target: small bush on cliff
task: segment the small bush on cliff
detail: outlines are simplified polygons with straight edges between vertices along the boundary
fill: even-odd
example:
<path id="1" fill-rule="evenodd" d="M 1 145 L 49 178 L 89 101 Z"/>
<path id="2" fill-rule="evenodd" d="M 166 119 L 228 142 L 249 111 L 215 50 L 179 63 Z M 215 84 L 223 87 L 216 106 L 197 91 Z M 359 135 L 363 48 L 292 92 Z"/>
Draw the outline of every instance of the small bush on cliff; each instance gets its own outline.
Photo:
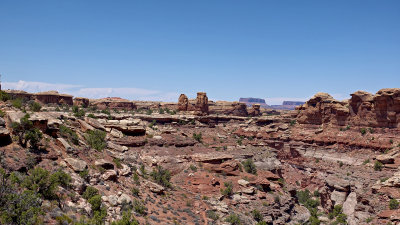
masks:
<path id="1" fill-rule="evenodd" d="M 250 159 L 248 159 L 242 162 L 242 164 L 244 169 L 247 173 L 256 174 L 257 174 L 257 170 L 255 165 L 253 161 Z"/>
<path id="2" fill-rule="evenodd" d="M 27 144 L 30 143 L 31 147 L 36 149 L 38 144 L 42 138 L 42 133 L 38 129 L 34 127 L 32 121 L 29 120 L 30 115 L 26 114 L 25 116 L 21 118 L 19 123 L 14 121 L 11 125 L 13 132 L 18 138 L 19 142 L 21 146 L 26 147 Z"/>
<path id="3" fill-rule="evenodd" d="M 241 225 L 242 223 L 239 216 L 236 214 L 230 214 L 225 220 L 225 222 L 227 222 L 232 225 Z"/>
<path id="4" fill-rule="evenodd" d="M 10 99 L 10 97 L 6 92 L 2 91 L 0 91 L 0 101 L 4 101 L 4 102 Z"/>
<path id="5" fill-rule="evenodd" d="M 85 115 L 85 111 L 83 109 L 79 109 L 79 107 L 77 106 L 73 106 L 72 110 L 75 117 L 79 118 L 83 118 Z"/>
<path id="6" fill-rule="evenodd" d="M 105 132 L 98 130 L 89 130 L 85 136 L 85 138 L 88 144 L 94 149 L 99 150 L 97 151 L 102 151 L 106 146 L 107 145 L 105 140 L 106 134 Z"/>
<path id="7" fill-rule="evenodd" d="M 60 135 L 70 141 L 74 144 L 77 145 L 79 144 L 79 139 L 75 131 L 72 130 L 64 125 L 60 125 L 59 129 L 60 133 Z"/>
<path id="8" fill-rule="evenodd" d="M 141 215 L 146 215 L 147 213 L 147 209 L 139 200 L 135 199 L 134 198 L 133 204 L 133 208 L 135 212 Z"/>
<path id="9" fill-rule="evenodd" d="M 152 177 L 155 182 L 165 187 L 171 187 L 170 178 L 171 180 L 171 175 L 170 171 L 165 169 L 160 166 L 157 166 L 150 174 L 151 178 Z"/>
<path id="10" fill-rule="evenodd" d="M 225 197 L 230 197 L 233 193 L 233 187 L 232 182 L 225 182 L 224 184 L 225 188 L 220 190 L 222 195 L 227 196 Z"/>
<path id="11" fill-rule="evenodd" d="M 198 133 L 193 133 L 193 140 L 194 138 L 197 142 L 202 143 L 202 133 L 200 132 L 201 133 L 196 134 Z"/>
<path id="12" fill-rule="evenodd" d="M 399 202 L 395 199 L 391 199 L 389 202 L 389 208 L 392 210 L 398 209 L 399 207 Z"/>
<path id="13" fill-rule="evenodd" d="M 263 217 L 259 210 L 255 209 L 251 211 L 251 213 L 253 217 L 253 219 L 257 221 L 258 222 L 262 221 L 263 219 Z"/>
<path id="14" fill-rule="evenodd" d="M 19 98 L 12 100 L 12 106 L 19 109 L 22 109 L 23 103 L 23 99 Z"/>
<path id="15" fill-rule="evenodd" d="M 367 131 L 366 130 L 365 128 L 361 128 L 360 131 L 361 134 L 364 135 L 365 135 Z"/>
<path id="16" fill-rule="evenodd" d="M 95 196 L 96 195 L 98 195 L 98 190 L 95 188 L 91 186 L 88 186 L 82 196 L 84 199 L 88 200 Z"/>
<path id="17" fill-rule="evenodd" d="M 39 103 L 35 102 L 31 102 L 29 105 L 30 109 L 34 112 L 39 112 L 41 109 L 41 105 Z"/>
<path id="18" fill-rule="evenodd" d="M 377 171 L 381 171 L 383 166 L 383 164 L 381 162 L 377 161 L 375 161 L 374 166 L 374 170 Z"/>
<path id="19" fill-rule="evenodd" d="M 134 216 L 133 218 L 131 211 L 125 211 L 123 214 L 123 216 L 121 220 L 118 220 L 111 223 L 111 225 L 139 225 L 139 223 L 135 218 Z"/>

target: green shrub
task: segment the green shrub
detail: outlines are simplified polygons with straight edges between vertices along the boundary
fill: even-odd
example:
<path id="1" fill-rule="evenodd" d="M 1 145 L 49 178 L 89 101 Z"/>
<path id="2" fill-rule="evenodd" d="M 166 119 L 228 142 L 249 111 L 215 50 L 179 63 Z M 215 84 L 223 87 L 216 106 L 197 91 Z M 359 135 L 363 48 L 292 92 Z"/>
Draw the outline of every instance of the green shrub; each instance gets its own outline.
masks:
<path id="1" fill-rule="evenodd" d="M 391 199 L 389 202 L 389 208 L 392 210 L 398 209 L 399 207 L 399 202 L 395 199 Z"/>
<path id="2" fill-rule="evenodd" d="M 138 188 L 134 187 L 132 189 L 132 195 L 138 197 L 140 192 Z"/>
<path id="3" fill-rule="evenodd" d="M 164 114 L 164 109 L 160 108 L 159 111 L 160 114 Z"/>
<path id="4" fill-rule="evenodd" d="M 154 120 L 147 126 L 152 129 L 153 129 L 153 128 L 156 124 L 156 120 Z"/>
<path id="5" fill-rule="evenodd" d="M 78 145 L 79 143 L 79 139 L 77 134 L 76 133 L 76 132 L 69 128 L 64 125 L 61 124 L 59 128 L 60 135 L 73 143 L 73 144 Z"/>
<path id="6" fill-rule="evenodd" d="M 232 182 L 225 182 L 224 184 L 225 188 L 220 190 L 222 195 L 226 196 L 227 197 L 231 196 L 233 193 L 233 186 Z"/>
<path id="7" fill-rule="evenodd" d="M 133 175 L 133 179 L 136 184 L 139 184 L 139 176 L 136 171 L 135 171 Z"/>
<path id="8" fill-rule="evenodd" d="M 383 164 L 381 162 L 377 161 L 375 161 L 374 166 L 374 170 L 377 171 L 381 171 L 383 166 Z"/>
<path id="9" fill-rule="evenodd" d="M 257 174 L 257 170 L 255 165 L 253 161 L 250 159 L 248 159 L 242 162 L 242 164 L 244 169 L 247 173 L 256 174 Z"/>
<path id="10" fill-rule="evenodd" d="M 251 211 L 251 213 L 253 217 L 253 219 L 257 221 L 258 222 L 262 221 L 263 219 L 263 217 L 261 213 L 256 209 L 255 209 Z"/>
<path id="11" fill-rule="evenodd" d="M 99 150 L 97 151 L 102 151 L 107 145 L 105 140 L 106 134 L 105 132 L 98 130 L 88 130 L 86 136 L 85 134 L 85 138 L 88 144 L 94 149 Z"/>
<path id="12" fill-rule="evenodd" d="M 206 216 L 214 221 L 217 221 L 219 219 L 219 215 L 213 210 L 207 210 L 206 212 Z"/>
<path id="13" fill-rule="evenodd" d="M 201 132 L 197 134 L 195 133 L 193 133 L 193 140 L 194 138 L 197 142 L 202 143 L 202 133 Z"/>
<path id="14" fill-rule="evenodd" d="M 117 158 L 114 158 L 113 161 L 117 168 L 120 169 L 122 168 L 121 160 Z"/>
<path id="15" fill-rule="evenodd" d="M 39 103 L 35 102 L 31 102 L 29 105 L 30 109 L 34 112 L 38 112 L 40 111 L 42 107 Z"/>
<path id="16" fill-rule="evenodd" d="M 29 120 L 29 114 L 25 114 L 25 116 L 21 118 L 19 123 L 14 121 L 11 125 L 13 132 L 18 138 L 19 142 L 21 146 L 26 147 L 29 142 L 31 146 L 31 147 L 36 148 L 38 147 L 38 144 L 42 138 L 42 133 L 38 129 L 34 127 L 32 121 Z"/>
<path id="17" fill-rule="evenodd" d="M 78 106 L 73 106 L 72 110 L 75 117 L 79 118 L 83 118 L 84 117 L 86 113 L 85 114 L 85 110 L 81 109 L 80 110 Z"/>
<path id="18" fill-rule="evenodd" d="M 230 214 L 225 220 L 225 222 L 227 222 L 231 224 L 232 225 L 241 225 L 242 223 L 239 216 L 236 214 Z"/>
<path id="19" fill-rule="evenodd" d="M 5 116 L 5 112 L 1 110 L 0 111 L 0 117 L 4 117 Z"/>
<path id="20" fill-rule="evenodd" d="M 12 100 L 12 102 L 11 102 L 13 107 L 20 109 L 22 109 L 23 105 L 23 99 L 19 98 Z"/>
<path id="21" fill-rule="evenodd" d="M 10 96 L 5 92 L 0 90 L 0 101 L 3 101 L 4 102 L 10 99 Z"/>
<path id="22" fill-rule="evenodd" d="M 370 161 L 371 160 L 367 159 L 363 162 L 363 165 L 365 165 L 369 163 Z"/>
<path id="23" fill-rule="evenodd" d="M 28 176 L 23 180 L 22 185 L 29 190 L 31 190 L 41 195 L 46 199 L 57 199 L 56 193 L 55 193 L 59 185 L 66 187 L 68 187 L 71 180 L 69 175 L 62 171 L 58 171 L 52 174 L 48 171 L 39 167 L 34 168 L 28 171 L 29 176 Z"/>
<path id="24" fill-rule="evenodd" d="M 147 213 L 147 209 L 139 200 L 135 199 L 134 198 L 133 204 L 133 208 L 135 212 L 141 215 L 146 215 Z"/>
<path id="25" fill-rule="evenodd" d="M 96 116 L 92 113 L 91 113 L 86 116 L 90 118 L 96 119 Z"/>
<path id="26" fill-rule="evenodd" d="M 197 167 L 196 166 L 192 164 L 192 166 L 191 164 L 189 168 L 194 172 L 198 171 L 197 170 Z"/>
<path id="27" fill-rule="evenodd" d="M 79 172 L 80 177 L 86 181 L 89 181 L 89 173 L 88 169 L 84 169 L 83 171 Z"/>
<path id="28" fill-rule="evenodd" d="M 82 196 L 84 199 L 88 200 L 97 195 L 98 195 L 98 190 L 95 188 L 91 186 L 88 186 Z"/>
<path id="29" fill-rule="evenodd" d="M 101 196 L 99 195 L 95 195 L 88 200 L 88 201 L 91 205 L 92 210 L 95 211 L 100 211 L 101 209 L 101 203 L 102 205 Z"/>
<path id="30" fill-rule="evenodd" d="M 165 187 L 171 187 L 170 178 L 171 180 L 171 175 L 170 171 L 169 171 L 165 169 L 160 166 L 157 166 L 151 173 L 150 175 L 156 183 L 157 183 Z"/>
<path id="31" fill-rule="evenodd" d="M 361 128 L 360 131 L 361 134 L 364 135 L 365 135 L 367 131 L 366 130 L 365 128 Z"/>
<path id="32" fill-rule="evenodd" d="M 154 111 L 150 109 L 149 108 L 146 112 L 147 115 L 151 115 L 153 112 Z"/>
<path id="33" fill-rule="evenodd" d="M 256 224 L 257 225 L 267 225 L 267 222 L 263 221 L 261 221 Z"/>
<path id="34" fill-rule="evenodd" d="M 139 222 L 134 218 L 136 217 L 132 217 L 132 215 L 130 211 L 125 211 L 123 214 L 123 216 L 121 220 L 114 221 L 110 224 L 113 225 L 139 225 Z"/>

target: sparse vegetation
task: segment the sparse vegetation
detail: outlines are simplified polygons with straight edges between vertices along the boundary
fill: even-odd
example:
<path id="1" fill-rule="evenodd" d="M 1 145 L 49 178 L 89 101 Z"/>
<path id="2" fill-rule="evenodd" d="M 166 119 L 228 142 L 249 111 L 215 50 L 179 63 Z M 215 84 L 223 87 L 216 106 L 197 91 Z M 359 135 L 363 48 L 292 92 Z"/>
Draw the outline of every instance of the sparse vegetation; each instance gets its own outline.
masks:
<path id="1" fill-rule="evenodd" d="M 381 162 L 377 161 L 375 161 L 374 166 L 374 170 L 377 171 L 381 171 L 383 166 L 383 164 Z"/>
<path id="2" fill-rule="evenodd" d="M 105 140 L 106 134 L 105 132 L 98 130 L 90 130 L 86 132 L 85 138 L 86 140 L 89 145 L 89 146 L 98 151 L 102 151 L 107 145 Z"/>
<path id="3" fill-rule="evenodd" d="M 78 145 L 79 143 L 79 139 L 77 134 L 76 133 L 76 132 L 69 128 L 64 125 L 61 124 L 59 128 L 60 135 L 73 143 L 73 144 Z"/>
<path id="4" fill-rule="evenodd" d="M 361 128 L 360 131 L 361 135 L 365 135 L 367 131 L 366 130 L 365 128 Z"/>
<path id="5" fill-rule="evenodd" d="M 0 90 L 0 101 L 3 101 L 4 102 L 10 99 L 10 96 L 5 92 Z"/>
<path id="6" fill-rule="evenodd" d="M 29 104 L 30 109 L 34 112 L 39 112 L 41 109 L 42 108 L 40 104 L 34 101 Z"/>
<path id="7" fill-rule="evenodd" d="M 399 202 L 395 199 L 391 199 L 389 202 L 389 208 L 392 210 L 398 209 L 399 207 Z"/>
<path id="8" fill-rule="evenodd" d="M 247 173 L 256 174 L 257 174 L 257 169 L 254 163 L 251 159 L 248 159 L 242 162 L 242 164 L 244 169 Z"/>
<path id="9" fill-rule="evenodd" d="M 254 220 L 257 220 L 255 221 L 259 222 L 263 220 L 263 217 L 259 210 L 255 209 L 251 211 L 251 214 Z"/>
<path id="10" fill-rule="evenodd" d="M 230 197 L 233 193 L 233 186 L 232 182 L 225 182 L 224 185 L 225 188 L 220 190 L 222 195 L 224 195 L 226 197 Z"/>
<path id="11" fill-rule="evenodd" d="M 17 99 L 13 99 L 11 102 L 12 106 L 18 109 L 21 109 L 22 111 L 23 103 L 23 99 L 19 98 L 15 98 Z"/>
<path id="12" fill-rule="evenodd" d="M 235 214 L 230 214 L 225 220 L 225 222 L 227 222 L 232 225 L 241 225 L 242 223 L 240 219 L 239 215 Z"/>
<path id="13" fill-rule="evenodd" d="M 11 125 L 13 132 L 18 138 L 19 142 L 21 146 L 26 147 L 28 143 L 30 144 L 32 148 L 37 148 L 39 143 L 43 136 L 41 132 L 38 128 L 34 127 L 32 121 L 29 120 L 30 116 L 29 114 L 25 114 L 25 116 L 20 119 L 20 123 L 14 121 Z"/>
<path id="14" fill-rule="evenodd" d="M 155 182 L 165 187 L 170 187 L 172 186 L 170 182 L 171 176 L 171 172 L 165 169 L 160 166 L 157 166 L 150 174 L 151 178 L 152 177 Z"/>
<path id="15" fill-rule="evenodd" d="M 193 133 L 193 140 L 194 138 L 197 142 L 202 143 L 202 133 L 200 132 L 201 133 L 196 134 L 198 133 Z"/>

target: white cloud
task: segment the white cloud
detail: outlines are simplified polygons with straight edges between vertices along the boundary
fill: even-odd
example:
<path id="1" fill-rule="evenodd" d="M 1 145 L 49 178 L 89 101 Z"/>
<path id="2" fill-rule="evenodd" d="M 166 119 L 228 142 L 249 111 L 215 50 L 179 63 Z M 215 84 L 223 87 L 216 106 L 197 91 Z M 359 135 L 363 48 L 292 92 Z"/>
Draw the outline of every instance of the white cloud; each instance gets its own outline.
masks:
<path id="1" fill-rule="evenodd" d="M 138 88 L 101 88 L 85 87 L 81 85 L 65 84 L 54 84 L 50 83 L 27 81 L 23 81 L 21 80 L 17 82 L 2 82 L 2 89 L 8 89 L 23 90 L 29 92 L 41 92 L 46 91 L 55 90 L 61 93 L 71 94 L 76 97 L 98 98 L 113 97 L 118 97 L 125 98 L 130 100 L 167 101 L 177 101 L 179 95 L 178 93 L 166 92 L 155 90 L 144 89 Z"/>

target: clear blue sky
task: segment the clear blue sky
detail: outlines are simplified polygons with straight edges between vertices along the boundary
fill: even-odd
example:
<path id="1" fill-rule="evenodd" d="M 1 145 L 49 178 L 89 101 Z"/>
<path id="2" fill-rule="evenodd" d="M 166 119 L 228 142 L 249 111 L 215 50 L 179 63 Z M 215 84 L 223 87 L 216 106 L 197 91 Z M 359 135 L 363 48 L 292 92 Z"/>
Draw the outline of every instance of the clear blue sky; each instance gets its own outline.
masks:
<path id="1" fill-rule="evenodd" d="M 110 95 L 118 94 L 130 99 L 149 99 L 172 100 L 181 92 L 193 97 L 197 91 L 206 91 L 210 99 L 223 100 L 236 100 L 240 97 L 257 97 L 270 99 L 270 103 L 276 103 L 282 99 L 305 99 L 320 91 L 327 92 L 343 98 L 357 90 L 375 91 L 388 87 L 400 87 L 400 1 L 396 0 L 344 0 L 326 1 L 322 0 L 248 1 L 224 0 L 196 1 L 181 0 L 137 1 L 42 0 L 28 1 L 0 0 L 0 70 L 6 87 L 16 87 L 17 82 L 28 91 L 31 84 L 52 88 L 51 84 L 57 84 L 61 91 L 96 97 L 106 89 Z"/>

